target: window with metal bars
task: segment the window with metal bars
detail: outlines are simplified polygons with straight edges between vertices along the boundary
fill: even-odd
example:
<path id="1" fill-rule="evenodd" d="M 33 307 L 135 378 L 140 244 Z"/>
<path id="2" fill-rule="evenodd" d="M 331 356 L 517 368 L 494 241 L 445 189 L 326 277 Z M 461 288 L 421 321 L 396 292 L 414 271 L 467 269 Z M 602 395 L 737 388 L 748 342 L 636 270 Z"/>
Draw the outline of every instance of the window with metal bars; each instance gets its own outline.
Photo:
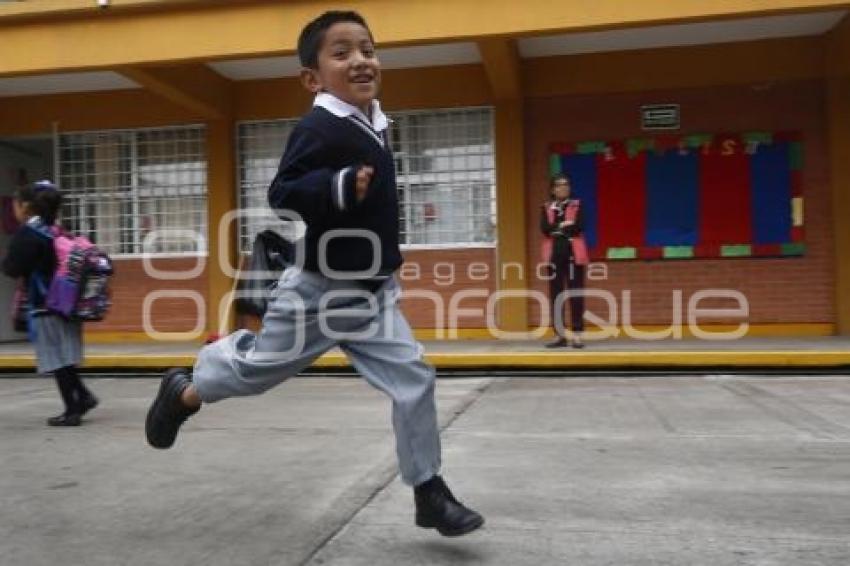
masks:
<path id="1" fill-rule="evenodd" d="M 238 168 L 240 213 L 239 218 L 240 250 L 249 252 L 256 234 L 267 229 L 274 230 L 289 239 L 295 239 L 303 234 L 304 227 L 299 223 L 281 220 L 270 208 L 267 198 L 268 189 L 276 173 L 287 139 L 298 120 L 276 120 L 272 121 L 244 122 L 238 126 Z"/>
<path id="2" fill-rule="evenodd" d="M 392 113 L 391 145 L 395 157 L 399 195 L 401 241 L 404 247 L 434 247 L 489 246 L 495 242 L 495 217 L 496 213 L 493 120 L 491 108 L 465 108 Z M 248 252 L 257 232 L 271 227 L 290 239 L 303 234 L 303 225 L 279 220 L 267 206 L 267 190 L 275 174 L 287 139 L 298 120 L 243 122 L 238 128 L 240 200 L 240 244 L 242 251 Z"/>
<path id="3" fill-rule="evenodd" d="M 112 256 L 143 254 L 180 255 L 207 253 L 207 169 L 204 128 L 200 125 L 149 129 L 91 131 L 59 134 L 59 181 L 64 197 L 62 220 L 72 231 L 85 235 Z"/>

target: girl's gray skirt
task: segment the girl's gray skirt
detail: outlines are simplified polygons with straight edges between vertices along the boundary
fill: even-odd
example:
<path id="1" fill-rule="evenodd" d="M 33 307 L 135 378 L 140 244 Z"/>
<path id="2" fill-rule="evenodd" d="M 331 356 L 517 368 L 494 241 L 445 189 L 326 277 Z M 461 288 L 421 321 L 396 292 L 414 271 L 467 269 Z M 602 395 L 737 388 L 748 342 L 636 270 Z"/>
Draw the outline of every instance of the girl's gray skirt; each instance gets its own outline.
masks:
<path id="1" fill-rule="evenodd" d="M 34 316 L 31 321 L 35 335 L 34 345 L 37 362 L 37 369 L 39 373 L 49 373 L 61 368 L 72 365 L 79 365 L 82 359 L 82 323 L 78 321 L 71 321 L 57 315 L 47 314 L 40 316 Z"/>

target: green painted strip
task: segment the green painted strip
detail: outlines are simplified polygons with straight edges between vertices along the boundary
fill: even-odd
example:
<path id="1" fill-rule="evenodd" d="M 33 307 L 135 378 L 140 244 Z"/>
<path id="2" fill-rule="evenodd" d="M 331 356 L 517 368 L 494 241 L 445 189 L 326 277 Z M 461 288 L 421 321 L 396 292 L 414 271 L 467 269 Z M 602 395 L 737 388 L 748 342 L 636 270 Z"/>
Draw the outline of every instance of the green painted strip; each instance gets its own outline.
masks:
<path id="1" fill-rule="evenodd" d="M 629 157 L 634 157 L 641 152 L 650 150 L 654 148 L 654 140 L 649 138 L 635 138 L 627 140 L 627 150 Z"/>
<path id="2" fill-rule="evenodd" d="M 803 167 L 803 151 L 801 142 L 791 142 L 789 145 L 789 155 L 790 169 L 794 171 L 802 171 Z"/>
<path id="3" fill-rule="evenodd" d="M 743 134 L 742 138 L 745 143 L 773 144 L 773 137 L 772 133 L 766 132 L 748 132 Z"/>
<path id="4" fill-rule="evenodd" d="M 722 245 L 720 253 L 721 257 L 748 257 L 752 255 L 752 246 L 743 244 L 741 245 Z"/>
<path id="5" fill-rule="evenodd" d="M 663 257 L 666 258 L 676 259 L 685 258 L 692 258 L 694 255 L 694 251 L 692 246 L 665 246 L 663 250 Z"/>
<path id="6" fill-rule="evenodd" d="M 684 137 L 685 146 L 691 148 L 699 148 L 713 140 L 713 136 L 709 134 L 697 134 Z"/>
<path id="7" fill-rule="evenodd" d="M 619 248 L 608 248 L 606 252 L 606 259 L 637 259 L 637 249 L 633 247 L 621 247 Z"/>
<path id="8" fill-rule="evenodd" d="M 606 142 L 598 141 L 590 141 L 588 142 L 582 142 L 577 144 L 576 149 L 576 153 L 581 154 L 604 153 L 606 150 L 607 146 Z"/>
<path id="9" fill-rule="evenodd" d="M 553 177 L 562 173 L 562 165 L 560 156 L 557 154 L 550 154 L 549 166 L 550 176 Z"/>
<path id="10" fill-rule="evenodd" d="M 805 254 L 805 244 L 801 242 L 796 242 L 794 243 L 788 243 L 782 244 L 782 256 L 801 256 Z"/>

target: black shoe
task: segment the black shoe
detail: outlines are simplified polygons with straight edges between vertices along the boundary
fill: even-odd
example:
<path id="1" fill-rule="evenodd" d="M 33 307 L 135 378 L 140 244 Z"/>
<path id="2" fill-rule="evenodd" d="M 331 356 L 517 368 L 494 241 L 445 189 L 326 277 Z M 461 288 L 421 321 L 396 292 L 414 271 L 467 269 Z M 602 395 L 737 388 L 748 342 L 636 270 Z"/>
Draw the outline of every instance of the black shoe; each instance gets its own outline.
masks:
<path id="1" fill-rule="evenodd" d="M 167 371 L 161 382 L 158 393 L 151 406 L 147 415 L 145 426 L 147 441 L 152 447 L 164 449 L 173 445 L 180 427 L 191 415 L 198 411 L 198 408 L 186 408 L 181 401 L 182 392 L 191 384 L 191 377 L 185 369 L 174 368 Z"/>
<path id="2" fill-rule="evenodd" d="M 425 528 L 435 528 L 442 536 L 453 537 L 467 534 L 481 527 L 484 523 L 484 518 L 478 513 L 466 507 L 455 499 L 448 487 L 440 476 L 435 476 L 414 489 L 414 496 L 416 508 L 416 514 L 415 521 L 417 526 Z"/>
<path id="3" fill-rule="evenodd" d="M 81 415 L 77 413 L 64 413 L 61 415 L 48 418 L 47 421 L 48 426 L 60 427 L 61 426 L 79 426 L 81 423 Z"/>
<path id="4" fill-rule="evenodd" d="M 568 341 L 564 337 L 560 337 L 556 339 L 556 340 L 545 345 L 546 348 L 554 349 L 555 348 L 568 347 Z"/>
<path id="5" fill-rule="evenodd" d="M 89 394 L 81 403 L 80 416 L 82 416 L 99 405 L 99 399 L 95 396 L 93 394 Z"/>

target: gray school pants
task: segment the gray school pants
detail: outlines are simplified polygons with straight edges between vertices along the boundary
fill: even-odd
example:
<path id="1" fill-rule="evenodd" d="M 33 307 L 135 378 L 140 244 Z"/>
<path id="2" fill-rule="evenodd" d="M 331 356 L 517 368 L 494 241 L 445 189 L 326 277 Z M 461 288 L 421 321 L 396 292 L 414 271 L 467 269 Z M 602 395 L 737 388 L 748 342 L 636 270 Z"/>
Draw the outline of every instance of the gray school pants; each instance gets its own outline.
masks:
<path id="1" fill-rule="evenodd" d="M 423 361 L 423 348 L 413 337 L 410 327 L 397 306 L 401 288 L 393 277 L 374 293 L 367 292 L 355 282 L 329 279 L 319 274 L 289 267 L 282 275 L 258 335 L 242 329 L 205 347 L 200 351 L 194 368 L 193 381 L 200 397 L 207 404 L 231 397 L 260 394 L 307 368 L 319 356 L 338 345 L 364 379 L 393 399 L 392 418 L 401 477 L 408 485 L 418 485 L 440 471 L 440 444 L 434 396 L 435 377 L 433 368 Z"/>

